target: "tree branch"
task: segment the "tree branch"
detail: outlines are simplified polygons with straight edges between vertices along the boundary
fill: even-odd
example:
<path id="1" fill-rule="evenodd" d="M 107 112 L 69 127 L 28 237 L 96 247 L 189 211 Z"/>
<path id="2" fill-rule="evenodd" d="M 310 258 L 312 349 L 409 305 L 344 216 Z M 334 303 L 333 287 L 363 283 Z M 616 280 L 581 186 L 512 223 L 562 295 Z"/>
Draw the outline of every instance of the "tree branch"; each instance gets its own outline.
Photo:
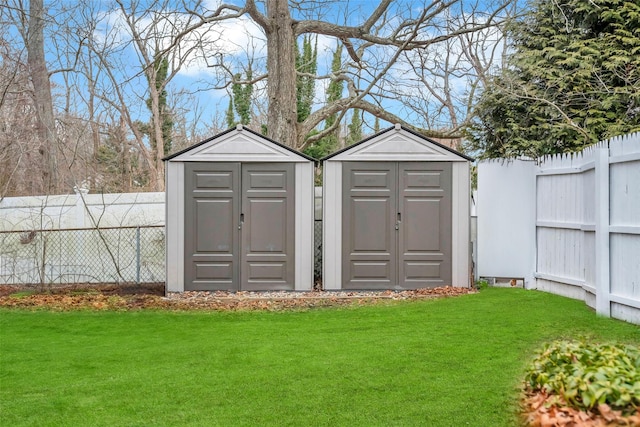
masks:
<path id="1" fill-rule="evenodd" d="M 520 94 L 514 91 L 509 92 L 514 96 L 518 98 L 530 100 L 543 103 L 551 107 L 556 110 L 568 125 L 572 128 L 576 130 L 580 133 L 589 141 L 593 138 L 582 128 L 578 125 L 557 105 L 553 102 L 544 98 L 539 97 L 531 95 L 524 94 Z"/>
<path id="2" fill-rule="evenodd" d="M 264 31 L 268 33 L 272 32 L 272 24 L 268 18 L 264 15 L 258 11 L 257 7 L 254 0 L 246 0 L 245 6 L 244 8 L 244 12 L 248 13 L 251 18 L 261 27 L 262 27 Z"/>

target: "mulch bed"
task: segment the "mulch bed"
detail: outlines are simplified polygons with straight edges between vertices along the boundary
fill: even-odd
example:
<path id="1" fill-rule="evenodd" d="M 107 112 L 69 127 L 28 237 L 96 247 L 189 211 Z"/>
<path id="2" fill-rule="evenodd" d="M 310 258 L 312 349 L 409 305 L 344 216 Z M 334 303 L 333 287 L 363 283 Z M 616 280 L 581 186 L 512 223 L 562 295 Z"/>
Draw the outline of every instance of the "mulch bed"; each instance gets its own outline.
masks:
<path id="1" fill-rule="evenodd" d="M 323 291 L 301 292 L 289 291 L 267 292 L 199 292 L 165 293 L 164 283 L 137 285 L 59 285 L 44 287 L 5 285 L 0 285 L 0 307 L 6 307 L 28 309 L 45 309 L 58 311 L 79 310 L 128 310 L 151 309 L 176 310 L 213 310 L 220 311 L 259 310 L 278 311 L 290 309 L 307 309 L 317 307 L 348 306 L 380 303 L 385 301 L 408 300 L 457 296 L 475 292 L 476 289 L 444 287 L 406 291 L 380 291 L 346 292 Z"/>

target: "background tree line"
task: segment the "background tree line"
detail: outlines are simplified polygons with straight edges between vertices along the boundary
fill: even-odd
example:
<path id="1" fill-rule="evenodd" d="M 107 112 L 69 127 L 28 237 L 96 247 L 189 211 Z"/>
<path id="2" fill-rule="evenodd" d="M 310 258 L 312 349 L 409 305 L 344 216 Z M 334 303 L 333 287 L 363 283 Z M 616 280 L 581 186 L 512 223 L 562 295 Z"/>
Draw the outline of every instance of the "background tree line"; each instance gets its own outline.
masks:
<path id="1" fill-rule="evenodd" d="M 0 198 L 9 195 L 67 193 L 75 186 L 87 186 L 93 191 L 158 191 L 164 189 L 163 157 L 241 122 L 273 139 L 318 158 L 397 121 L 429 137 L 466 142 L 459 147 L 481 157 L 527 155 L 572 150 L 614 134 L 637 130 L 639 117 L 638 86 L 639 13 L 637 3 L 612 0 L 519 3 L 513 0 L 477 1 L 437 1 L 383 0 L 375 4 L 333 0 L 300 2 L 289 0 L 245 0 L 241 5 L 198 1 L 140 0 L 128 1 L 8 0 L 0 10 Z M 226 104 L 203 101 L 202 92 L 225 95 Z"/>

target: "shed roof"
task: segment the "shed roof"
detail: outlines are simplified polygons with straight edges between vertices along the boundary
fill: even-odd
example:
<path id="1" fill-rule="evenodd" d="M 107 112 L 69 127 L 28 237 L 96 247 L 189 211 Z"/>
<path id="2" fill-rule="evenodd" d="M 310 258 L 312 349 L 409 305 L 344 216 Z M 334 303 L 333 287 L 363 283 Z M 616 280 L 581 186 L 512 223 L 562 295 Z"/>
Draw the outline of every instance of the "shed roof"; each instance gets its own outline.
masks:
<path id="1" fill-rule="evenodd" d="M 214 136 L 163 158 L 163 161 L 254 161 L 279 162 L 296 162 L 317 161 L 315 159 L 264 136 L 242 125 L 229 129 Z"/>
<path id="2" fill-rule="evenodd" d="M 339 161 L 391 161 L 395 160 L 438 161 L 473 161 L 474 159 L 468 156 L 403 126 L 398 125 L 384 130 L 350 146 L 324 157 L 320 161 L 332 160 Z"/>

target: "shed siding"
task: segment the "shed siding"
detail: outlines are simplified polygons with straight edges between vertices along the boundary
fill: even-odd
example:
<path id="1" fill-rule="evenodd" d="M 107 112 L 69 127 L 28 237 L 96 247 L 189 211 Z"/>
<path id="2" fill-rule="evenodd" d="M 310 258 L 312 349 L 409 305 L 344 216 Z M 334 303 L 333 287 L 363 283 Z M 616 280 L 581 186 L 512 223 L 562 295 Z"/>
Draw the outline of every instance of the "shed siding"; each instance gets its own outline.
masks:
<path id="1" fill-rule="evenodd" d="M 168 292 L 179 292 L 184 290 L 184 199 L 183 195 L 184 189 L 184 165 L 180 163 L 167 162 L 166 167 L 166 224 L 166 248 L 165 252 L 166 260 L 166 287 Z"/>
<path id="2" fill-rule="evenodd" d="M 314 164 L 310 162 L 306 163 L 297 163 L 295 166 L 295 241 L 295 249 L 294 253 L 295 261 L 295 276 L 296 290 L 301 291 L 310 291 L 313 287 L 314 255 L 314 246 L 308 242 L 314 242 L 314 201 L 315 191 L 313 178 L 314 174 Z M 314 195 L 309 198 L 308 195 Z"/>
<path id="3" fill-rule="evenodd" d="M 452 268 L 452 280 L 451 285 L 459 287 L 468 287 L 473 284 L 471 264 L 470 225 L 470 212 L 471 208 L 470 203 L 471 192 L 470 183 L 470 167 L 468 162 L 454 162 L 452 166 L 452 258 L 451 262 Z"/>
<path id="4" fill-rule="evenodd" d="M 342 162 L 329 161 L 323 164 L 323 269 L 323 286 L 325 290 L 341 290 L 342 270 L 342 202 L 341 198 L 342 192 Z"/>

